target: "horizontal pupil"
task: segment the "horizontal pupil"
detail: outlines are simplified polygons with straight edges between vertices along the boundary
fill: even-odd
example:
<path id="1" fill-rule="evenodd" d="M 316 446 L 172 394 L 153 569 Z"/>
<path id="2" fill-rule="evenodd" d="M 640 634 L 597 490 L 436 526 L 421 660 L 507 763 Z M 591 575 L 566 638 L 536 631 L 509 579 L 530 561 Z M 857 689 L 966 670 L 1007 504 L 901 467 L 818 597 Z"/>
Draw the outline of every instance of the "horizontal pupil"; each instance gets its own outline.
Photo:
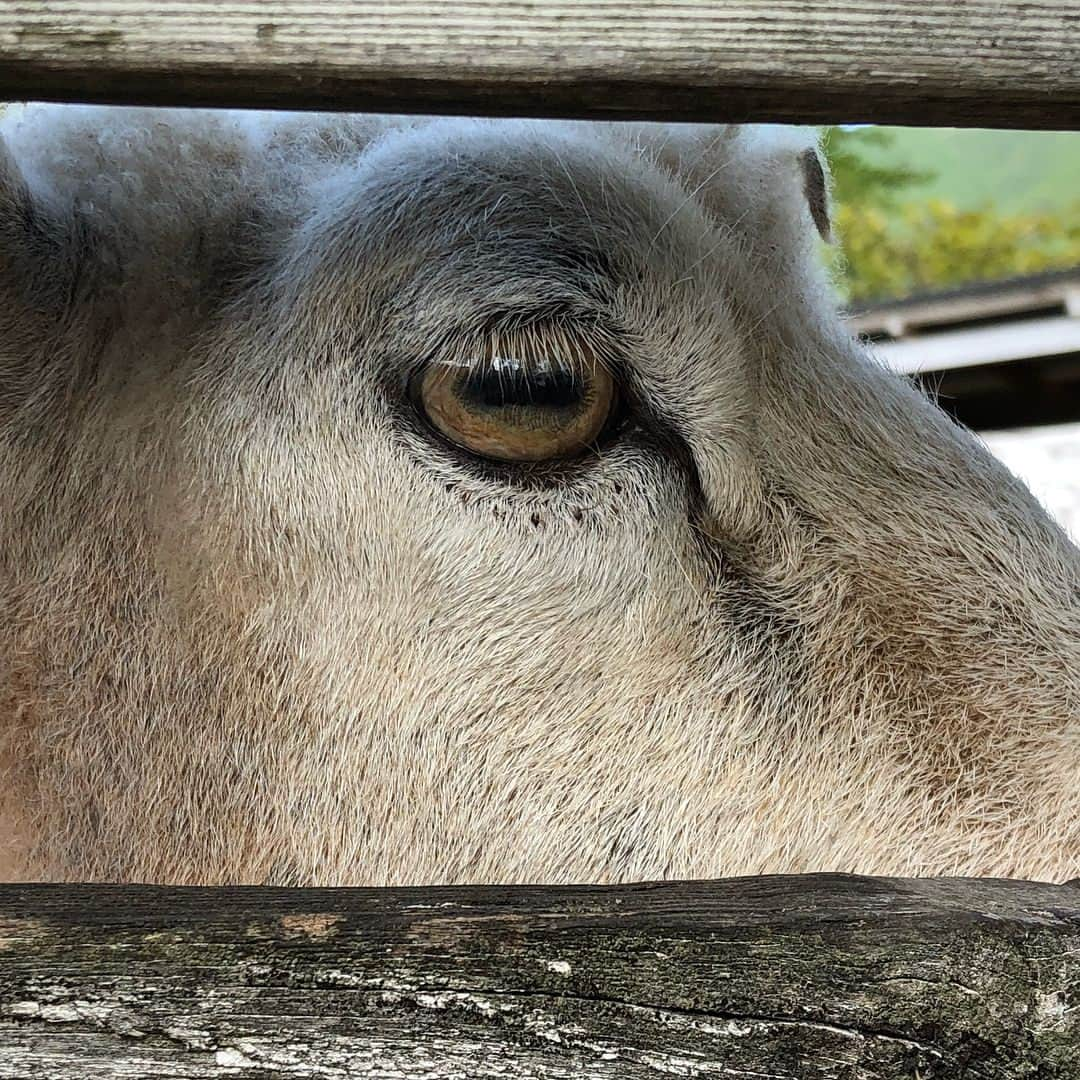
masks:
<path id="1" fill-rule="evenodd" d="M 578 405 L 585 395 L 585 384 L 580 374 L 571 370 L 527 371 L 515 365 L 470 372 L 460 384 L 457 393 L 461 399 L 475 406 L 490 408 L 521 407 L 560 409 Z"/>

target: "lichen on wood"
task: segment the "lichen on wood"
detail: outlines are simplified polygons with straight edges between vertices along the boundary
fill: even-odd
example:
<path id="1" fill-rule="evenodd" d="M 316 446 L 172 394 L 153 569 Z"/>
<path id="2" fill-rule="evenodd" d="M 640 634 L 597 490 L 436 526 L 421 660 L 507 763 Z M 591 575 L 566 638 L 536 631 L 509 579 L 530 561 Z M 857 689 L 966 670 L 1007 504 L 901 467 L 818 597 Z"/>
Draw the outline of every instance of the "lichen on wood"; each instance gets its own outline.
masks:
<path id="1" fill-rule="evenodd" d="M 1080 888 L 1020 882 L 806 875 L 612 887 L 518 887 L 300 890 L 71 886 L 0 886 L 0 1078 L 72 1078 L 382 1078 L 397 1080 L 714 1077 L 784 1080 L 999 1080 L 1080 1078 Z"/>

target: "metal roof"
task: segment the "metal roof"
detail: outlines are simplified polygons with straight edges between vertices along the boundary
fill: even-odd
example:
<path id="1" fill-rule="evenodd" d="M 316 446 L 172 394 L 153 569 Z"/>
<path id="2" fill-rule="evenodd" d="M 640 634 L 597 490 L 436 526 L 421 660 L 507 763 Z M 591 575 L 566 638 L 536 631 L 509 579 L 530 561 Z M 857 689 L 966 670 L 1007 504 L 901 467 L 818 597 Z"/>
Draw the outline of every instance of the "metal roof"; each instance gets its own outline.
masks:
<path id="1" fill-rule="evenodd" d="M 930 292 L 852 310 L 846 315 L 849 328 L 873 341 L 877 355 L 894 370 L 910 374 L 1080 353 L 1080 267 Z"/>

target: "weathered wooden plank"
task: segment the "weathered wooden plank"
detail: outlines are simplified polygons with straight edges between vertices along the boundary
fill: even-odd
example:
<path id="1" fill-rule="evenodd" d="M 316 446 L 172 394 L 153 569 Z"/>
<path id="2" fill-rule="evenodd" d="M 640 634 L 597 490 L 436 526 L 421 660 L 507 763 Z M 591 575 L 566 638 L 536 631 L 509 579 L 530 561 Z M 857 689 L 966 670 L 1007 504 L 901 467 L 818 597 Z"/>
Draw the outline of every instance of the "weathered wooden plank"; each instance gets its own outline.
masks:
<path id="1" fill-rule="evenodd" d="M 653 1078 L 675 1076 L 816 1080 L 1080 1078 L 1080 887 L 1002 881 L 881 879 L 810 875 L 640 886 L 320 890 L 17 886 L 0 887 L 0 1077 L 97 1078 L 319 1077 L 324 1078 Z"/>
<path id="2" fill-rule="evenodd" d="M 897 123 L 1065 128 L 1080 125 L 1080 0 L 632 0 L 395 0 L 161 0 L 153 5 L 129 0 L 40 0 L 32 4 L 1 0 L 0 5 L 0 99 L 75 99 L 116 102 L 705 120 L 868 121 Z"/>

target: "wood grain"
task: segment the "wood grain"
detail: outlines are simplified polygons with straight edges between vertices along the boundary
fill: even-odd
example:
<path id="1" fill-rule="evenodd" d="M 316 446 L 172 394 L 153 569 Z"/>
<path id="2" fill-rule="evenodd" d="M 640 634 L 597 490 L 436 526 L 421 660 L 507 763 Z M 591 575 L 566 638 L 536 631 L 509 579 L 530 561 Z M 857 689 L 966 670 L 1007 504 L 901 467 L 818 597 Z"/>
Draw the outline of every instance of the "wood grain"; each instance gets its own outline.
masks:
<path id="1" fill-rule="evenodd" d="M 1024 1076 L 1066 1080 L 1080 1078 L 1080 888 L 1004 881 L 872 879 L 833 874 L 634 886 L 319 890 L 32 886 L 0 886 L 0 1077 L 56 1080 L 267 1077 L 432 1079 L 513 1077 L 633 1080 L 676 1076 L 787 1080 L 1009 1080 Z"/>
<path id="2" fill-rule="evenodd" d="M 438 0 L 158 0 L 38 0 L 34 4 L 0 0 L 0 99 L 48 99 L 140 103 L 322 108 L 385 111 L 744 121 L 849 122 L 1073 128 L 1080 126 L 1080 0 L 818 0 Z"/>

